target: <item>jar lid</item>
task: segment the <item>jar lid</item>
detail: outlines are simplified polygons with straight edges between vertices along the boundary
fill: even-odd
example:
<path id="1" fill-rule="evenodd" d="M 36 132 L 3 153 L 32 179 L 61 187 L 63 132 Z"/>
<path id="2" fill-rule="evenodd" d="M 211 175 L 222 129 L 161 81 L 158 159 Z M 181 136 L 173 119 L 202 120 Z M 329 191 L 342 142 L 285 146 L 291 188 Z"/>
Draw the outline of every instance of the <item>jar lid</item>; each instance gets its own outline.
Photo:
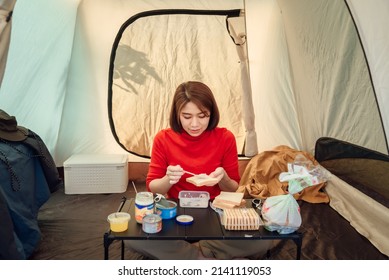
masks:
<path id="1" fill-rule="evenodd" d="M 162 219 L 159 215 L 155 214 L 147 214 L 149 215 L 145 215 L 142 220 L 143 224 L 147 223 L 148 224 L 152 224 L 160 222 Z"/>
<path id="2" fill-rule="evenodd" d="M 176 217 L 176 220 L 178 224 L 183 225 L 189 225 L 193 223 L 194 219 L 192 216 L 188 215 L 180 215 Z"/>

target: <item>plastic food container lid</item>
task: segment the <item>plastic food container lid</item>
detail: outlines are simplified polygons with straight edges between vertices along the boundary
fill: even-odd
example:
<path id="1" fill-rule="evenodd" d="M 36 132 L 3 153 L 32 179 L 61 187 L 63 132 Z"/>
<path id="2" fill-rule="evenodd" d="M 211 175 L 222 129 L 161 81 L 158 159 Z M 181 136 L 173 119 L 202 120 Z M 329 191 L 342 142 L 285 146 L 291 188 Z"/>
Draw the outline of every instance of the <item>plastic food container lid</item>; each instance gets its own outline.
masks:
<path id="1" fill-rule="evenodd" d="M 192 216 L 188 215 L 180 215 L 176 217 L 176 220 L 178 224 L 183 225 L 189 225 L 193 223 L 194 219 Z"/>
<path id="2" fill-rule="evenodd" d="M 107 221 L 114 224 L 123 223 L 128 222 L 131 218 L 130 214 L 125 212 L 116 212 L 111 214 L 107 217 Z"/>
<path id="3" fill-rule="evenodd" d="M 130 214 L 125 212 L 115 212 L 117 213 L 113 213 L 108 216 L 107 220 L 110 224 L 110 227 L 111 231 L 118 232 L 122 232 L 127 230 L 128 228 L 128 224 L 131 218 Z"/>

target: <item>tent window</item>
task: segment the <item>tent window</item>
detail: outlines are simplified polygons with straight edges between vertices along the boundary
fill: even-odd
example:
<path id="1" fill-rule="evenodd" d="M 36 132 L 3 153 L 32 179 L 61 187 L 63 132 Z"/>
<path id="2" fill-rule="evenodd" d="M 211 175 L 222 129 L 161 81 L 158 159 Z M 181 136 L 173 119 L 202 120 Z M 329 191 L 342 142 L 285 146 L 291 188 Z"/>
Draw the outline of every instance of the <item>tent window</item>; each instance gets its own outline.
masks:
<path id="1" fill-rule="evenodd" d="M 131 18 L 123 24 L 118 33 L 112 50 L 109 75 L 109 90 L 108 107 L 111 129 L 118 143 L 128 152 L 143 157 L 149 157 L 154 136 L 160 129 L 168 127 L 171 99 L 176 87 L 181 83 L 188 80 L 197 80 L 206 83 L 213 91 L 221 111 L 221 119 L 220 126 L 226 127 L 232 131 L 236 137 L 239 153 L 243 152 L 245 139 L 245 129 L 242 114 L 242 83 L 240 59 L 237 50 L 237 46 L 231 38 L 225 20 L 230 16 L 239 16 L 239 10 L 221 11 L 163 10 L 154 11 L 150 14 L 145 13 Z"/>

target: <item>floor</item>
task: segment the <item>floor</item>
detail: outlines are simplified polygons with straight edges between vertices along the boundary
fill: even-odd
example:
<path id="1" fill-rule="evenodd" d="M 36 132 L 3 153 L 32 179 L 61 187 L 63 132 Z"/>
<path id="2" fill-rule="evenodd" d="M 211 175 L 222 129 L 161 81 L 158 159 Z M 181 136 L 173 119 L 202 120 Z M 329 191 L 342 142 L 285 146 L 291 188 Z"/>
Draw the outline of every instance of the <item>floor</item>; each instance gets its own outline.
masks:
<path id="1" fill-rule="evenodd" d="M 103 241 L 103 235 L 110 228 L 106 218 L 111 212 L 116 212 L 123 197 L 131 198 L 135 196 L 135 192 L 131 181 L 125 193 L 99 194 L 83 194 L 67 195 L 62 188 L 54 193 L 49 200 L 40 210 L 38 217 L 39 224 L 41 229 L 42 239 L 40 244 L 30 259 L 50 259 L 73 260 L 83 259 L 98 260 L 104 258 Z M 120 258 L 119 242 L 111 245 L 110 253 L 112 258 Z M 145 182 L 134 182 L 138 191 L 145 190 Z"/>

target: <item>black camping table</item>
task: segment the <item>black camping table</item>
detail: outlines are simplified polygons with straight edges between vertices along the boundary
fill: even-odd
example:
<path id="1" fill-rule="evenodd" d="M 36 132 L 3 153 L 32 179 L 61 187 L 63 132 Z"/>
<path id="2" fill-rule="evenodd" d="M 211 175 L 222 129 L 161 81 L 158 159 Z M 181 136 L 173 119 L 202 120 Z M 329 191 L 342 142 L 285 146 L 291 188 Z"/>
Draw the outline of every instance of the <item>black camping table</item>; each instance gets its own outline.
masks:
<path id="1" fill-rule="evenodd" d="M 123 232 L 115 232 L 108 230 L 104 235 L 104 260 L 109 259 L 109 248 L 113 241 L 121 241 L 121 259 L 124 259 L 124 240 L 185 240 L 189 242 L 195 242 L 201 240 L 275 240 L 290 239 L 294 241 L 297 247 L 296 258 L 300 260 L 303 234 L 297 231 L 289 234 L 280 234 L 277 232 L 272 232 L 265 229 L 261 226 L 259 230 L 226 230 L 220 220 L 219 214 L 210 207 L 204 208 L 182 208 L 177 202 L 177 216 L 183 214 L 192 216 L 194 220 L 193 224 L 187 225 L 179 225 L 174 218 L 172 219 L 163 220 L 162 230 L 160 232 L 151 234 L 145 233 L 142 229 L 142 225 L 137 223 L 134 217 L 135 207 L 133 198 L 127 199 L 124 197 L 118 210 L 121 212 L 126 212 L 130 213 L 131 217 L 127 230 Z M 247 200 L 247 205 L 251 205 L 251 201 Z"/>

